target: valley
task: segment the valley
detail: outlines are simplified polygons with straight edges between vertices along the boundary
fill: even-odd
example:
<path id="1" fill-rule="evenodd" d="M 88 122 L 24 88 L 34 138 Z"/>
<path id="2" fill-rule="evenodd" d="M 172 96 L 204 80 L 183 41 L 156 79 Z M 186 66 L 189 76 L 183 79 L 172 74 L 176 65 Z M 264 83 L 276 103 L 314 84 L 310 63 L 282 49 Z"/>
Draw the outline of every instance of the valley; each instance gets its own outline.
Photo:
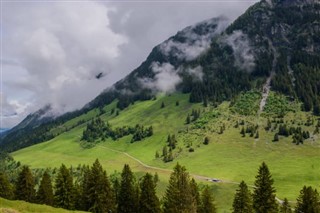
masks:
<path id="1" fill-rule="evenodd" d="M 96 212 L 143 213 L 192 213 L 265 212 L 272 213 L 297 212 L 320 213 L 319 179 L 320 167 L 320 43 L 319 35 L 320 3 L 314 0 L 261 0 L 248 8 L 246 12 L 230 23 L 225 16 L 208 19 L 184 28 L 151 49 L 150 53 L 140 65 L 120 78 L 116 64 L 127 66 L 131 61 L 117 56 L 131 41 L 124 38 L 109 56 L 109 63 L 104 62 L 105 51 L 100 50 L 82 62 L 81 54 L 95 48 L 83 48 L 87 51 L 77 51 L 74 39 L 61 37 L 59 24 L 49 25 L 58 31 L 56 40 L 53 34 L 48 41 L 64 46 L 50 49 L 46 39 L 39 39 L 41 52 L 26 64 L 26 72 L 37 79 L 50 78 L 39 88 L 30 84 L 28 88 L 47 91 L 48 99 L 39 101 L 39 107 L 12 101 L 7 106 L 15 105 L 20 111 L 39 109 L 31 112 L 18 124 L 4 132 L 0 131 L 0 196 L 10 200 L 0 199 L 0 212 L 68 212 L 63 210 L 30 203 L 40 203 L 58 207 Z M 50 75 L 33 76 L 40 68 L 46 70 Z M 89 24 L 93 27 L 104 28 L 106 24 Z M 87 39 L 77 39 L 78 43 L 88 43 Z M 13 122 L 15 118 L 8 115 L 7 119 Z M 62 50 L 68 51 L 71 56 L 64 55 Z M 119 28 L 119 35 L 127 31 Z M 95 5 L 106 10 L 105 5 Z M 100 93 L 94 92 L 90 89 L 99 89 Z M 67 66 L 60 67 L 58 61 Z M 145 36 L 139 31 L 136 35 Z M 68 61 L 76 57 L 73 63 Z M 41 99 L 42 95 L 34 99 Z"/>
<path id="2" fill-rule="evenodd" d="M 218 208 L 220 212 L 228 211 L 231 207 L 234 191 L 238 183 L 245 179 L 249 186 L 253 184 L 257 170 L 262 161 L 267 163 L 274 178 L 277 191 L 277 198 L 282 199 L 287 198 L 294 201 L 303 185 L 318 186 L 318 180 L 320 156 L 319 157 L 320 142 L 317 135 L 299 145 L 292 144 L 292 137 L 281 137 L 278 142 L 272 142 L 276 130 L 270 131 L 264 130 L 269 116 L 262 114 L 257 120 L 257 113 L 245 116 L 231 111 L 228 102 L 223 103 L 216 108 L 211 106 L 205 107 L 200 104 L 196 105 L 188 103 L 188 96 L 182 94 L 160 95 L 156 100 L 138 102 L 121 111 L 118 116 L 110 112 L 115 106 L 115 102 L 104 108 L 105 113 L 99 116 L 105 121 L 115 126 L 142 124 L 147 126 L 152 125 L 154 130 L 154 135 L 141 141 L 130 143 L 131 136 L 127 136 L 114 141 L 110 138 L 103 142 L 99 142 L 95 147 L 88 149 L 82 148 L 79 143 L 85 123 L 47 142 L 32 146 L 13 153 L 14 159 L 35 168 L 59 167 L 61 163 L 74 167 L 80 164 L 86 164 L 98 158 L 109 174 L 120 170 L 125 163 L 129 164 L 137 175 L 145 172 L 158 173 L 161 182 L 158 187 L 158 194 L 163 195 L 170 171 L 177 162 L 187 166 L 188 171 L 196 176 L 202 176 L 222 180 L 222 182 L 210 182 L 201 177 L 196 179 L 204 184 L 209 184 L 213 189 Z M 161 151 L 166 142 L 168 134 L 175 134 L 178 142 L 177 147 L 174 152 L 175 157 L 172 162 L 164 163 L 161 158 L 155 158 L 155 153 Z M 312 132 L 318 118 L 304 112 L 298 111 L 296 112 L 288 112 L 284 118 L 285 122 L 294 121 L 302 125 L 311 117 L 314 121 L 314 125 L 302 128 Z M 241 125 L 235 129 L 234 124 L 243 120 L 246 123 L 259 124 L 259 139 L 251 137 L 247 134 L 244 138 L 240 135 Z M 96 109 L 82 116 L 69 121 L 58 128 L 64 128 L 84 118 L 89 119 L 98 115 L 100 110 Z M 201 114 L 199 119 L 187 125 L 185 121 L 187 114 L 191 113 L 193 109 L 200 109 Z M 204 136 L 210 137 L 210 141 L 208 145 L 203 144 Z M 251 105 L 252 109 L 259 109 L 259 99 L 255 105 Z M 241 99 L 240 97 L 234 106 L 240 108 Z M 223 124 L 225 128 L 223 133 L 218 132 Z M 266 110 L 270 110 L 271 106 L 266 103 Z M 165 103 L 165 108 L 160 107 L 162 102 Z M 188 151 L 191 146 L 195 152 Z M 271 91 L 272 97 L 277 95 Z M 180 106 L 175 106 L 178 100 Z M 276 110 L 281 106 L 274 106 Z"/>

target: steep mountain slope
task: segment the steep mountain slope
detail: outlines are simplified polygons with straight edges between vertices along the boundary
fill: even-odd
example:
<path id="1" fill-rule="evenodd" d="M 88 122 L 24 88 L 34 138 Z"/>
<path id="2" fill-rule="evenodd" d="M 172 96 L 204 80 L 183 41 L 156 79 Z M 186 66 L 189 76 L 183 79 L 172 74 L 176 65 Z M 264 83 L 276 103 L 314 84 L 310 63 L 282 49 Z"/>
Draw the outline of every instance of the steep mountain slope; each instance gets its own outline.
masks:
<path id="1" fill-rule="evenodd" d="M 110 88 L 103 92 L 81 110 L 64 115 L 44 123 L 40 126 L 28 125 L 21 129 L 14 129 L 2 140 L 1 147 L 7 150 L 11 151 L 43 141 L 63 132 L 63 130 L 54 130 L 70 119 L 85 113 L 95 108 L 101 108 L 117 99 L 117 108 L 123 109 L 138 100 L 149 100 L 158 92 L 167 92 L 180 91 L 190 94 L 189 102 L 200 102 L 216 104 L 226 100 L 231 100 L 241 92 L 253 89 L 261 90 L 268 78 L 273 89 L 290 96 L 294 99 L 299 99 L 304 103 L 303 108 L 307 111 L 313 110 L 315 114 L 319 114 L 320 64 L 319 48 L 320 44 L 319 37 L 319 2 L 310 0 L 295 0 L 291 1 L 283 0 L 263 0 L 253 6 L 225 30 L 227 20 L 223 18 L 212 19 L 186 28 L 153 49 L 147 59 L 133 72 Z M 31 134 L 27 137 L 16 137 L 18 131 Z"/>
<path id="2" fill-rule="evenodd" d="M 195 104 L 189 102 L 189 94 L 175 94 L 163 96 L 158 96 L 156 100 L 139 101 L 116 114 L 116 112 L 112 112 L 116 105 L 116 101 L 104 107 L 104 114 L 100 115 L 100 109 L 93 110 L 64 124 L 61 128 L 67 128 L 83 119 L 99 118 L 110 124 L 113 129 L 128 126 L 132 127 L 138 124 L 153 127 L 153 136 L 132 143 L 133 134 L 115 139 L 111 138 L 99 139 L 93 142 L 95 146 L 91 148 L 83 148 L 81 138 L 87 124 L 80 125 L 46 142 L 25 148 L 12 153 L 13 158 L 23 164 L 30 165 L 33 169 L 49 167 L 59 167 L 62 163 L 75 168 L 80 164 L 88 164 L 98 158 L 110 175 L 115 171 L 120 171 L 126 162 L 139 176 L 143 172 L 159 173 L 160 181 L 158 188 L 160 197 L 163 193 L 170 173 L 169 171 L 178 162 L 186 167 L 191 174 L 221 180 L 217 183 L 209 181 L 204 182 L 211 185 L 218 205 L 219 212 L 229 212 L 232 200 L 237 183 L 244 179 L 249 185 L 253 185 L 258 166 L 264 161 L 268 164 L 274 179 L 278 197 L 282 200 L 285 196 L 291 201 L 295 200 L 304 184 L 318 187 L 318 176 L 320 169 L 317 163 L 320 159 L 319 152 L 320 143 L 319 134 L 313 134 L 319 117 L 314 117 L 309 113 L 301 112 L 298 104 L 293 107 L 294 103 L 288 101 L 271 92 L 265 108 L 266 116 L 257 117 L 257 111 L 260 97 L 258 92 L 249 92 L 237 97 L 232 107 L 229 102 L 224 102 L 217 107 L 209 106 L 204 108 L 201 103 Z M 299 127 L 304 131 L 310 132 L 311 138 L 304 140 L 304 144 L 294 145 L 292 136 L 279 135 L 279 142 L 273 142 L 274 136 L 285 123 L 289 129 Z M 177 142 L 174 149 L 170 148 L 167 137 L 174 134 Z M 277 110 L 285 110 L 285 116 L 281 119 L 272 116 Z M 172 161 L 164 156 L 164 146 L 173 157 Z M 201 111 L 198 119 L 193 122 L 193 111 Z M 251 127 L 258 125 L 256 133 L 249 132 Z M 186 119 L 189 113 L 191 120 L 188 125 Z M 272 126 L 267 131 L 269 117 Z M 205 146 L 204 141 L 207 136 L 210 141 Z M 307 123 L 310 118 L 314 120 L 312 125 Z M 245 137 L 240 134 L 242 129 L 245 129 Z M 272 99 L 281 104 L 277 106 Z M 203 178 L 196 181 L 204 181 Z M 165 107 L 161 108 L 163 102 Z"/>

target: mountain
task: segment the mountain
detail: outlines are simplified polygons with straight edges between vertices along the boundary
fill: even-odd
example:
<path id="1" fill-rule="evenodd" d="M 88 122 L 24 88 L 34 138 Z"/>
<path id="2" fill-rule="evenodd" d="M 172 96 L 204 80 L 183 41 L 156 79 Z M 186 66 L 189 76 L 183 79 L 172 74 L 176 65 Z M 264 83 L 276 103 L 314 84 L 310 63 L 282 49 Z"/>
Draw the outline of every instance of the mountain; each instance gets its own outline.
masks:
<path id="1" fill-rule="evenodd" d="M 222 17 L 211 19 L 186 28 L 154 48 L 144 62 L 127 76 L 112 87 L 107 89 L 80 110 L 63 115 L 56 118 L 40 119 L 42 115 L 38 113 L 29 116 L 1 140 L 1 148 L 11 151 L 50 139 L 66 131 L 58 127 L 69 120 L 86 113 L 93 109 L 100 109 L 117 99 L 117 108 L 121 110 L 137 101 L 150 100 L 159 92 L 171 93 L 177 91 L 190 94 L 189 98 L 190 102 L 216 105 L 227 100 L 231 101 L 242 92 L 254 89 L 261 91 L 265 87 L 286 95 L 303 103 L 302 108 L 306 111 L 312 111 L 317 116 L 320 112 L 319 101 L 320 87 L 320 46 L 319 31 L 320 27 L 319 2 L 315 0 L 262 0 L 251 7 L 228 27 L 226 19 Z M 81 121 L 77 125 L 81 124 L 86 121 Z M 263 110 L 263 103 L 260 108 Z"/>
<path id="2" fill-rule="evenodd" d="M 0 128 L 0 135 L 1 135 L 8 131 L 9 130 L 11 129 L 5 128 Z"/>

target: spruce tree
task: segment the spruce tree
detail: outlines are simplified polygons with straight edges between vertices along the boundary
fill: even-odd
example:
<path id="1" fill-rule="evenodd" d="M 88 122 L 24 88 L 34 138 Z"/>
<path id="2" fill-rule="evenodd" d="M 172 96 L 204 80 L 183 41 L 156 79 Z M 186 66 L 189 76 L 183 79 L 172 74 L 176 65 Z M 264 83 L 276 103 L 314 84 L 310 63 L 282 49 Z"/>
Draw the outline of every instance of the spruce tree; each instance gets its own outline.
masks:
<path id="1" fill-rule="evenodd" d="M 236 193 L 234 197 L 233 206 L 233 213 L 253 213 L 252 198 L 251 194 L 245 182 L 243 181 L 239 184 L 239 188 L 236 191 Z"/>
<path id="2" fill-rule="evenodd" d="M 164 212 L 169 213 L 178 213 L 191 212 L 195 212 L 197 211 L 195 201 L 190 188 L 190 179 L 189 175 L 186 171 L 185 167 L 183 167 L 178 164 L 177 164 L 174 169 L 173 173 L 171 174 L 169 182 L 169 186 L 167 188 L 164 198 Z"/>
<path id="3" fill-rule="evenodd" d="M 135 186 L 135 179 L 129 165 L 125 164 L 121 175 L 121 179 L 119 195 L 118 202 L 118 213 L 134 213 L 138 212 L 138 207 L 136 203 L 137 198 Z"/>
<path id="4" fill-rule="evenodd" d="M 143 177 L 140 186 L 141 193 L 140 197 L 139 208 L 139 212 L 142 213 L 159 213 L 161 212 L 159 199 L 158 198 L 156 195 L 156 184 L 152 175 L 148 173 L 146 173 Z"/>
<path id="5" fill-rule="evenodd" d="M 297 202 L 295 210 L 295 213 L 302 213 L 300 212 L 307 213 L 320 213 L 320 204 L 319 195 L 317 191 L 318 190 L 313 190 L 312 187 L 309 186 L 309 187 L 304 186 L 300 193 L 299 197 L 297 198 Z"/>
<path id="6" fill-rule="evenodd" d="M 87 211 L 90 207 L 87 202 L 87 189 L 88 181 L 90 173 L 90 169 L 88 165 L 85 166 L 83 166 L 81 170 L 82 174 L 82 179 L 80 182 L 79 186 L 75 186 L 76 193 L 75 194 L 79 193 L 79 197 L 77 201 L 76 199 L 75 205 L 76 209 Z M 80 188 L 77 188 L 78 187 Z"/>
<path id="7" fill-rule="evenodd" d="M 278 212 L 278 206 L 275 197 L 275 193 L 276 191 L 274 187 L 272 186 L 274 181 L 273 180 L 268 168 L 266 164 L 263 162 L 258 171 L 258 175 L 256 176 L 254 193 L 253 196 L 253 207 L 256 213 L 274 213 Z"/>
<path id="8" fill-rule="evenodd" d="M 38 189 L 36 197 L 37 203 L 42 204 L 44 204 L 52 206 L 54 202 L 54 199 L 52 185 L 51 178 L 47 171 L 45 171 L 42 177 L 42 179 L 40 183 L 39 189 Z"/>
<path id="9" fill-rule="evenodd" d="M 74 207 L 74 192 L 73 179 L 69 169 L 63 164 L 62 164 L 58 172 L 57 176 L 55 180 L 55 192 L 54 196 L 55 200 L 55 205 L 62 208 L 69 209 L 73 209 Z"/>
<path id="10" fill-rule="evenodd" d="M 193 198 L 193 202 L 195 206 L 195 210 L 196 208 L 198 213 L 200 210 L 200 205 L 201 203 L 199 190 L 198 186 L 195 180 L 192 178 L 190 182 L 190 186 L 191 194 Z"/>
<path id="11" fill-rule="evenodd" d="M 286 197 L 281 205 L 280 209 L 280 213 L 292 213 L 292 211 L 288 201 Z"/>
<path id="12" fill-rule="evenodd" d="M 15 187 L 15 196 L 17 200 L 23 200 L 29 202 L 33 202 L 35 199 L 35 188 L 34 190 L 35 185 L 35 181 L 31 171 L 28 166 L 23 166 L 21 172 L 19 173 L 17 181 Z"/>
<path id="13" fill-rule="evenodd" d="M 207 185 L 203 190 L 201 194 L 201 203 L 199 213 L 217 213 L 216 208 L 214 204 L 214 200 L 211 191 L 210 193 L 210 189 Z"/>
<path id="14" fill-rule="evenodd" d="M 91 212 L 115 212 L 115 200 L 114 193 L 109 180 L 106 174 L 101 165 L 97 159 L 93 164 L 87 178 L 83 193 L 87 197 L 84 201 L 86 207 L 90 207 L 87 210 Z"/>
<path id="15" fill-rule="evenodd" d="M 7 199 L 13 199 L 13 190 L 12 186 L 8 180 L 8 179 L 5 173 L 1 173 L 0 171 L 0 197 Z"/>

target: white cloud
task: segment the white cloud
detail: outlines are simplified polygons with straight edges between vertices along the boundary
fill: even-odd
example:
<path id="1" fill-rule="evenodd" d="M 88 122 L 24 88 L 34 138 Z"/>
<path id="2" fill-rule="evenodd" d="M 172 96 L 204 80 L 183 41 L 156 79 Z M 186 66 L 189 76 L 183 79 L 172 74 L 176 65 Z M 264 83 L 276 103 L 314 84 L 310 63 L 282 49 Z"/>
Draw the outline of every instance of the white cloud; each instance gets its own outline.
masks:
<path id="1" fill-rule="evenodd" d="M 86 2 L 77 4 L 65 3 L 9 3 L 5 4 L 4 23 L 5 35 L 3 39 L 4 46 L 3 49 L 4 57 L 9 58 L 15 58 L 18 62 L 15 64 L 8 64 L 2 67 L 4 74 L 7 78 L 4 84 L 9 94 L 11 89 L 16 90 L 14 95 L 7 98 L 10 100 L 19 99 L 16 88 L 23 83 L 28 86 L 28 91 L 32 94 L 29 100 L 23 100 L 35 106 L 34 110 L 42 107 L 47 104 L 52 104 L 54 110 L 61 113 L 79 108 L 89 101 L 110 84 L 110 79 L 104 78 L 98 80 L 94 77 L 100 73 L 110 73 L 113 65 L 113 60 L 119 57 L 120 51 L 119 47 L 127 42 L 127 37 L 114 32 L 110 28 L 108 14 L 109 10 L 106 6 L 96 2 Z M 26 73 L 27 82 L 20 76 L 12 71 L 24 69 Z"/>
<path id="2" fill-rule="evenodd" d="M 200 66 L 196 66 L 198 67 L 191 68 L 187 68 L 186 72 L 193 77 L 195 81 L 202 81 L 203 79 L 203 68 Z"/>
<path id="3" fill-rule="evenodd" d="M 235 58 L 235 65 L 239 67 L 241 69 L 250 72 L 254 69 L 255 65 L 255 58 L 253 49 L 251 48 L 248 36 L 241 31 L 235 31 L 230 35 L 229 35 L 225 38 L 225 42 L 232 47 L 234 56 Z"/>
<path id="4" fill-rule="evenodd" d="M 203 53 L 210 47 L 211 41 L 214 36 L 219 34 L 227 27 L 230 22 L 227 18 L 223 17 L 218 18 L 220 19 L 209 19 L 191 27 L 186 27 L 183 31 L 179 32 L 179 36 L 181 37 L 183 41 L 177 41 L 170 39 L 160 45 L 160 49 L 162 53 L 168 56 L 172 55 L 176 57 L 180 60 L 184 60 L 189 61 L 196 59 L 199 55 Z M 199 25 L 205 27 L 204 33 L 198 33 L 196 30 Z"/>
<path id="5" fill-rule="evenodd" d="M 3 2 L 2 26 L 3 54 L 4 59 L 0 59 L 3 66 L 3 91 L 6 95 L 8 102 L 24 106 L 14 119 L 4 120 L 3 127 L 10 127 L 20 121 L 28 114 L 33 112 L 47 104 L 51 103 L 57 111 L 63 112 L 79 108 L 99 94 L 104 89 L 123 77 L 140 65 L 150 52 L 152 48 L 185 27 L 206 19 L 226 14 L 232 20 L 242 13 L 252 2 L 238 0 L 224 3 L 218 2 L 190 2 L 183 4 L 179 2 L 127 2 L 99 2 L 95 1 L 75 2 L 53 2 L 22 2 Z M 187 50 L 191 58 L 208 44 L 199 43 L 196 48 Z M 106 75 L 98 80 L 94 77 L 102 72 Z M 16 111 L 16 106 L 10 106 Z"/>
<path id="6" fill-rule="evenodd" d="M 152 71 L 155 75 L 153 79 L 149 78 L 140 79 L 140 83 L 145 87 L 153 90 L 156 92 L 171 92 L 175 91 L 176 87 L 177 83 L 178 84 L 182 81 L 178 74 L 178 70 L 177 70 L 169 63 L 164 63 L 160 64 L 159 62 L 153 62 L 151 66 Z"/>

